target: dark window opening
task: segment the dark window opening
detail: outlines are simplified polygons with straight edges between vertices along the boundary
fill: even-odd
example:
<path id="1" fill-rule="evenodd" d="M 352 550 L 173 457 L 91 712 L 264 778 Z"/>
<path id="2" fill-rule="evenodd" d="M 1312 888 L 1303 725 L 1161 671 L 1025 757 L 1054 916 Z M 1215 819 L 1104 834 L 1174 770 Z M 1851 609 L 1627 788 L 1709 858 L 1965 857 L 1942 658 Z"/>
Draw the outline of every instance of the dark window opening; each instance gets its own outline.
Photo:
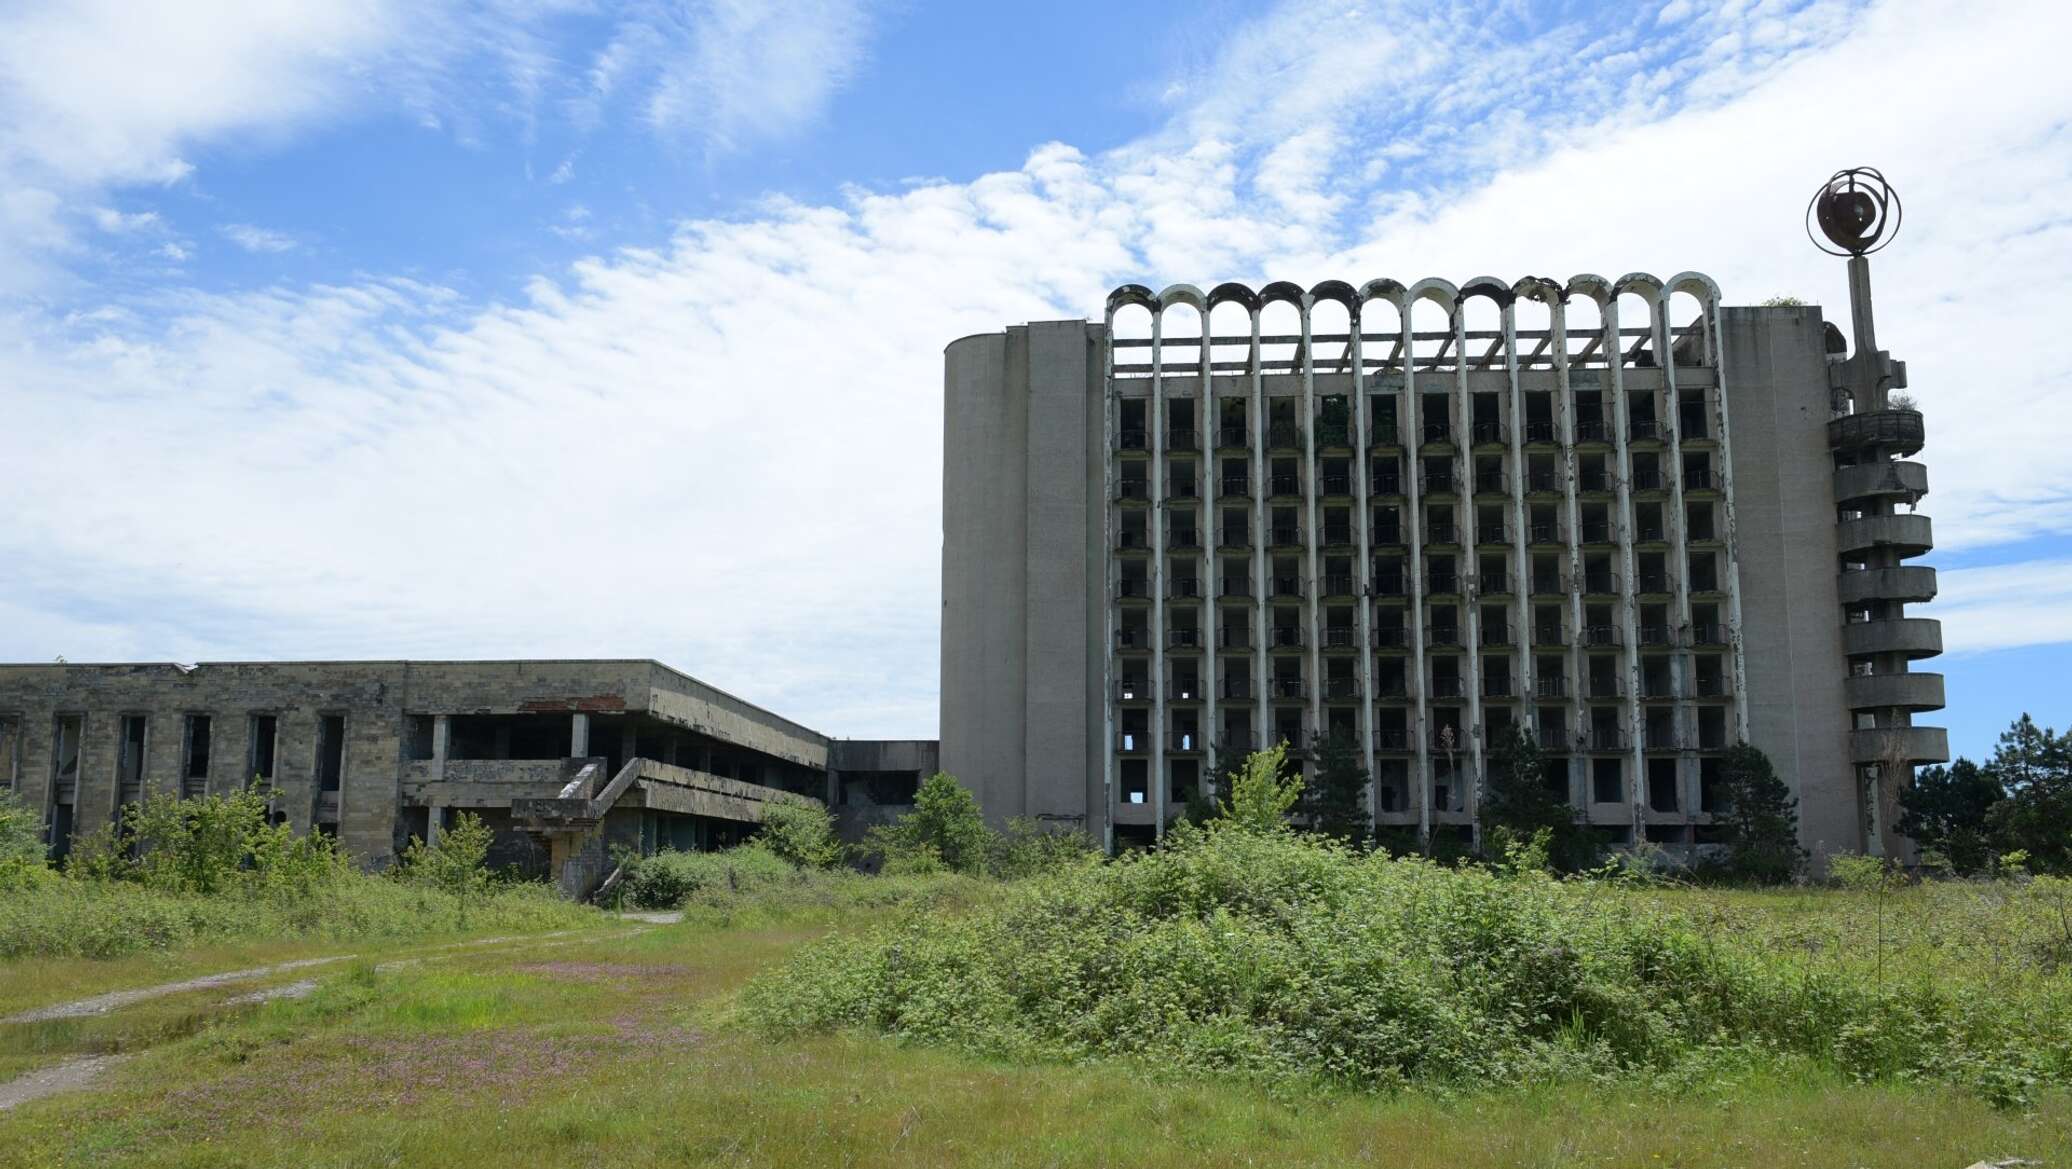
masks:
<path id="1" fill-rule="evenodd" d="M 271 780 L 274 773 L 277 724 L 277 715 L 251 715 L 250 724 L 250 742 L 247 770 L 255 780 Z"/>
<path id="2" fill-rule="evenodd" d="M 345 718 L 341 715 L 323 715 L 319 720 L 317 770 L 318 790 L 326 794 L 341 791 L 342 781 L 345 729 Z"/>

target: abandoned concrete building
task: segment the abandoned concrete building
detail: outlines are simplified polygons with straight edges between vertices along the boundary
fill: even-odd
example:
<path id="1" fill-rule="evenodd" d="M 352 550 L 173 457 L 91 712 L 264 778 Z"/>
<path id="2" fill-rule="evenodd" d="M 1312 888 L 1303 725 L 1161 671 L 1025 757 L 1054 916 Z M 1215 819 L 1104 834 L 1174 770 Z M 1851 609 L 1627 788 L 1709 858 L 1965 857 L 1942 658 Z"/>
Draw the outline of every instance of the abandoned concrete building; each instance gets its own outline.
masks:
<path id="1" fill-rule="evenodd" d="M 1902 364 L 1848 345 L 1816 306 L 1723 308 L 1712 280 L 1691 272 L 1664 281 L 1651 277 L 1343 283 L 1116 288 L 1103 321 L 1040 322 L 958 340 L 946 349 L 941 745 L 943 767 L 974 785 L 989 813 L 1077 825 L 1110 842 L 1150 841 L 1248 751 L 1281 740 L 1306 759 L 1325 735 L 1352 741 L 1371 778 L 1367 804 L 1382 831 L 1469 840 L 1491 737 L 1519 723 L 1551 758 L 1549 781 L 1608 842 L 1692 847 L 1716 838 L 1711 819 L 1722 752 L 1742 740 L 1763 749 L 1798 795 L 1802 842 L 1817 853 L 1893 846 L 1889 775 L 1948 756 L 1944 731 L 1912 720 L 1943 705 L 1942 676 L 1908 667 L 1941 651 L 1939 623 L 1907 611 L 1935 595 L 1935 570 L 1906 562 L 1932 547 L 1929 518 L 1911 512 L 1927 490 L 1921 414 L 1887 392 L 1905 385 Z"/>
<path id="2" fill-rule="evenodd" d="M 713 848 L 745 839 L 773 799 L 804 798 L 832 804 L 840 822 L 857 830 L 910 804 L 920 777 L 935 770 L 934 742 L 869 742 L 831 739 L 653 661 L 583 661 L 386 661 L 95 665 L 0 665 L 0 779 L 43 814 L 53 854 L 62 857 L 75 837 L 107 825 L 148 792 L 219 793 L 260 780 L 274 790 L 277 814 L 299 829 L 332 834 L 348 854 L 371 867 L 388 863 L 411 837 L 433 838 L 459 810 L 472 811 L 497 831 L 491 862 L 554 879 L 575 895 L 587 892 L 606 875 L 613 848 Z"/>

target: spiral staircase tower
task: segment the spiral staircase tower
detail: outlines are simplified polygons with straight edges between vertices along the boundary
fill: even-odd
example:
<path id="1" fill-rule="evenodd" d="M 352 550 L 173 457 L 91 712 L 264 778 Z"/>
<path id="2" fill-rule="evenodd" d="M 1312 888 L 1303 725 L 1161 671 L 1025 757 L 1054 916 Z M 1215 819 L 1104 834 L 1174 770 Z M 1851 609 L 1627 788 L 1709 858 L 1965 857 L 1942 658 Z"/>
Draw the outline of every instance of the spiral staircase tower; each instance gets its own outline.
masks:
<path id="1" fill-rule="evenodd" d="M 1858 772 L 1867 850 L 1880 855 L 1897 855 L 1906 847 L 1897 830 L 1897 794 L 1911 783 L 1915 766 L 1948 760 L 1947 730 L 1914 723 L 1915 715 L 1946 705 L 1942 674 L 1913 670 L 1913 663 L 1942 653 L 1940 622 L 1908 614 L 1908 606 L 1924 604 L 1936 596 L 1936 572 L 1930 566 L 1908 563 L 1933 549 L 1931 520 L 1913 510 L 1928 490 L 1926 467 L 1911 459 L 1925 444 L 1923 416 L 1907 401 L 1893 402 L 1892 392 L 1907 387 L 1905 365 L 1876 346 L 1867 254 L 1889 243 L 1899 224 L 1899 199 L 1875 170 L 1860 168 L 1838 173 L 1815 196 L 1808 215 L 1848 261 L 1854 353 L 1831 356 L 1830 379 L 1838 410 L 1828 425 L 1837 512 L 1838 591 L 1849 671 L 1843 700 L 1851 720 L 1848 756 Z"/>

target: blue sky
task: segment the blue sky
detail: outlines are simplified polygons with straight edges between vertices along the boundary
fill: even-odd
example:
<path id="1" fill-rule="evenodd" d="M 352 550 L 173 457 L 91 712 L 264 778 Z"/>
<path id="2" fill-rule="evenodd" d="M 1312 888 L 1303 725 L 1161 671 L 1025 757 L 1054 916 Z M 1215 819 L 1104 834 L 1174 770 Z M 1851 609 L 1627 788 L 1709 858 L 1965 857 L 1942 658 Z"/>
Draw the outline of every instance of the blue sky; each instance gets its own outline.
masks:
<path id="1" fill-rule="evenodd" d="M 25 5 L 0 1 L 0 445 L 5 454 L 0 659 L 173 660 L 329 656 L 656 656 L 837 735 L 925 735 L 934 732 L 942 344 L 1021 320 L 1093 315 L 1114 283 L 1707 270 L 1736 304 L 1784 293 L 1839 306 L 1843 273 L 1799 234 L 1804 197 L 1837 166 L 1879 164 L 1907 196 L 1906 234 L 1877 261 L 1881 341 L 1907 362 L 1930 423 L 1928 512 L 1937 520 L 1954 746 L 1976 756 L 2019 710 L 2064 726 L 2072 655 L 2072 373 L 2055 338 L 2072 300 L 2072 83 L 2050 50 L 2072 20 L 2045 6 L 1790 0 L 1646 5 L 1377 3 L 1008 6 L 931 3 L 529 0 Z"/>

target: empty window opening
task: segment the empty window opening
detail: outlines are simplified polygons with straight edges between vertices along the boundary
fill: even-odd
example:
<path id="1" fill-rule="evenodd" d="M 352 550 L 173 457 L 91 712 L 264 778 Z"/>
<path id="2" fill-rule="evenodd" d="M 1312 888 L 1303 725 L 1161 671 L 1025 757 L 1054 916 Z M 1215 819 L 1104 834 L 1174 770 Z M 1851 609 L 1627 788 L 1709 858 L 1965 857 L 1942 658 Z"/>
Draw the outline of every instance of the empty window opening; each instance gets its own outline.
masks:
<path id="1" fill-rule="evenodd" d="M 210 767 L 212 721 L 210 715 L 187 715 L 185 722 L 182 772 L 184 793 L 191 796 L 204 794 Z"/>
<path id="2" fill-rule="evenodd" d="M 274 776 L 277 723 L 277 716 L 269 714 L 257 714 L 250 717 L 248 760 L 246 770 L 249 776 L 258 781 L 270 781 Z"/>
<path id="3" fill-rule="evenodd" d="M 1592 759 L 1591 772 L 1593 802 L 1601 804 L 1614 804 L 1624 801 L 1623 788 L 1622 759 Z"/>
<path id="4" fill-rule="evenodd" d="M 120 721 L 117 775 L 117 807 L 142 800 L 148 720 L 145 715 L 124 715 Z"/>
<path id="5" fill-rule="evenodd" d="M 1678 810 L 1678 765 L 1676 759 L 1650 759 L 1648 763 L 1648 802 L 1650 810 L 1658 812 L 1674 812 Z"/>
<path id="6" fill-rule="evenodd" d="M 345 740 L 345 719 L 343 715 L 324 715 L 319 718 L 317 753 L 317 769 L 318 791 L 324 793 L 335 793 L 341 791 Z"/>

